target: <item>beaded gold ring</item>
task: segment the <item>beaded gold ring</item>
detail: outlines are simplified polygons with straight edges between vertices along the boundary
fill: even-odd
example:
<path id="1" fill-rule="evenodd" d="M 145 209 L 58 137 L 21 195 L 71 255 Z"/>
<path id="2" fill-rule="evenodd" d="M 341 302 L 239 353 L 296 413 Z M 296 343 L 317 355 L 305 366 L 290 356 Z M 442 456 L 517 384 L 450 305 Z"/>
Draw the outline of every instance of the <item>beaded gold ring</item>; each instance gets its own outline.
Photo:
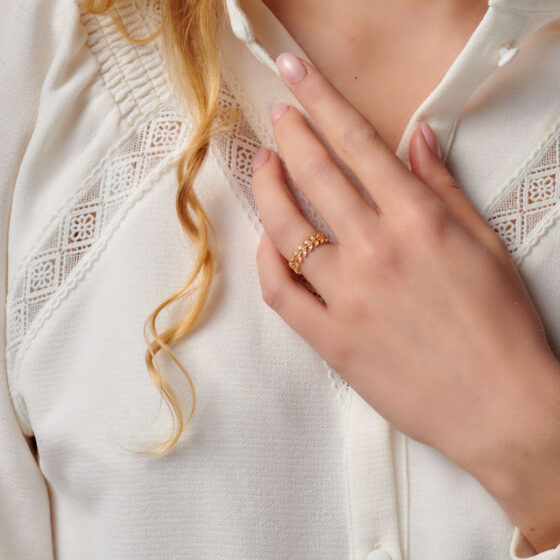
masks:
<path id="1" fill-rule="evenodd" d="M 301 243 L 293 254 L 289 261 L 289 267 L 298 275 L 303 276 L 299 271 L 300 265 L 305 257 L 312 252 L 314 248 L 326 243 L 331 243 L 331 242 L 327 235 L 322 232 L 316 232 L 308 237 Z"/>

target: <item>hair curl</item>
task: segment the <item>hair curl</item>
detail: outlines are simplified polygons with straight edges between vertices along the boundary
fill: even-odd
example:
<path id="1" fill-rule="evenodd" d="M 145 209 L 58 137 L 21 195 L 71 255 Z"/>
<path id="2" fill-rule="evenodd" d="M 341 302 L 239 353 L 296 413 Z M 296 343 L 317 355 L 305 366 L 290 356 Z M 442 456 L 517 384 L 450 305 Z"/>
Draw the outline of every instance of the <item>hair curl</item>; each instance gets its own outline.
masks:
<path id="1" fill-rule="evenodd" d="M 186 102 L 193 125 L 193 133 L 177 164 L 176 212 L 183 229 L 197 247 L 196 260 L 191 273 L 184 284 L 158 306 L 147 318 L 144 325 L 144 334 L 148 347 L 145 354 L 145 361 L 151 378 L 165 400 L 173 421 L 170 435 L 165 441 L 154 444 L 150 450 L 133 452 L 142 455 L 165 454 L 174 447 L 193 416 L 196 404 L 196 394 L 191 377 L 169 348 L 186 335 L 199 316 L 207 300 L 214 272 L 215 252 L 208 245 L 208 228 L 217 244 L 216 232 L 193 189 L 195 179 L 208 153 L 212 137 L 221 132 L 239 115 L 236 111 L 228 111 L 218 103 L 222 80 L 221 63 L 216 41 L 220 26 L 225 22 L 227 11 L 224 0 L 159 0 L 162 13 L 162 24 L 156 32 L 146 38 L 136 38 L 129 35 L 115 9 L 115 0 L 88 0 L 85 8 L 92 14 L 107 13 L 124 36 L 134 44 L 146 44 L 161 34 L 172 81 Z M 164 351 L 180 369 L 189 384 L 192 396 L 192 405 L 188 418 L 176 392 L 154 363 L 159 351 Z M 191 293 L 197 293 L 193 305 L 181 318 L 161 333 L 156 330 L 156 318 L 165 307 L 184 298 Z M 146 326 L 150 331 L 153 341 L 146 336 Z"/>

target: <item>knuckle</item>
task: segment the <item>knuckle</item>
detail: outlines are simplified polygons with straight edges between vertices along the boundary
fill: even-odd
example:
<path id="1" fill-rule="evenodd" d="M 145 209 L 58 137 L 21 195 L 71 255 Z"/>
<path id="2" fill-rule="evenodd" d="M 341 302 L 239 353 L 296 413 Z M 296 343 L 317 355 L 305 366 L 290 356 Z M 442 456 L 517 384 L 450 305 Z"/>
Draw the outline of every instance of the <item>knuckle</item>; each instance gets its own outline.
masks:
<path id="1" fill-rule="evenodd" d="M 369 316 L 369 310 L 366 298 L 363 295 L 360 291 L 356 290 L 347 294 L 344 300 L 344 307 L 345 305 L 344 315 L 347 321 L 351 324 L 365 324 Z"/>
<path id="2" fill-rule="evenodd" d="M 299 96 L 307 107 L 318 108 L 328 97 L 328 93 L 320 76 L 313 73 L 308 74 L 304 80 L 298 84 L 298 90 Z"/>
<path id="3" fill-rule="evenodd" d="M 329 363 L 336 371 L 342 371 L 343 367 L 348 365 L 355 356 L 355 349 L 351 342 L 338 331 L 328 337 L 328 345 L 330 358 Z"/>
<path id="4" fill-rule="evenodd" d="M 310 153 L 300 160 L 295 164 L 294 175 L 296 182 L 300 181 L 304 183 L 321 183 L 328 179 L 331 173 L 327 158 L 321 154 L 312 154 Z"/>
<path id="5" fill-rule="evenodd" d="M 425 216 L 425 223 L 428 230 L 440 234 L 446 233 L 448 227 L 452 224 L 452 217 L 444 204 L 439 201 L 435 204 L 428 204 L 424 212 Z"/>
<path id="6" fill-rule="evenodd" d="M 380 140 L 378 133 L 370 123 L 363 119 L 351 126 L 343 129 L 339 134 L 338 145 L 342 152 L 349 155 L 371 151 Z"/>
<path id="7" fill-rule="evenodd" d="M 263 285 L 261 289 L 263 299 L 266 305 L 275 311 L 279 311 L 283 307 L 284 295 L 283 291 L 281 287 L 277 285 Z"/>
<path id="8" fill-rule="evenodd" d="M 358 253 L 359 257 L 358 261 L 361 265 L 363 270 L 368 277 L 384 277 L 391 275 L 397 271 L 399 267 L 398 254 L 391 241 L 369 240 L 365 237 L 358 248 Z M 357 301 L 356 297 L 353 301 Z"/>
<path id="9" fill-rule="evenodd" d="M 293 245 L 292 238 L 293 240 L 293 229 L 294 231 L 293 221 L 284 216 L 278 216 L 270 226 L 270 235 L 277 247 L 289 247 Z"/>
<path id="10" fill-rule="evenodd" d="M 407 235 L 411 235 L 418 241 L 433 241 L 440 242 L 447 237 L 450 228 L 453 224 L 450 213 L 442 202 L 436 198 L 411 202 L 406 208 L 403 213 L 403 217 L 405 228 Z"/>
<path id="11" fill-rule="evenodd" d="M 261 261 L 266 255 L 266 246 L 263 239 L 260 239 L 262 240 L 258 243 L 256 253 L 256 257 L 257 261 Z"/>

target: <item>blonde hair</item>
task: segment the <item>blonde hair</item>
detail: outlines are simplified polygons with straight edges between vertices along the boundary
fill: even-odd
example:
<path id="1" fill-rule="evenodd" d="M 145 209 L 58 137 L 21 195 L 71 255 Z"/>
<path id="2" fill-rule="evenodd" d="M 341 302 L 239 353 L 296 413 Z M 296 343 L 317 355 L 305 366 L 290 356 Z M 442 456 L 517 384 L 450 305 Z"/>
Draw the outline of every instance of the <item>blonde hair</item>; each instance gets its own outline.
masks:
<path id="1" fill-rule="evenodd" d="M 208 227 L 217 243 L 216 233 L 193 189 L 195 179 L 208 153 L 211 138 L 224 130 L 239 115 L 218 106 L 222 79 L 221 65 L 216 43 L 217 33 L 226 16 L 225 0 L 159 0 L 162 12 L 162 25 L 153 35 L 143 38 L 131 37 L 120 20 L 114 6 L 116 0 L 88 0 L 86 7 L 93 14 L 109 13 L 117 27 L 130 42 L 143 45 L 161 34 L 171 76 L 175 85 L 187 103 L 193 124 L 193 133 L 177 164 L 176 212 L 183 229 L 198 249 L 193 270 L 184 284 L 158 306 L 145 320 L 144 333 L 148 325 L 153 340 L 146 339 L 148 346 L 145 356 L 145 362 L 152 380 L 164 398 L 173 420 L 171 434 L 165 441 L 155 444 L 150 450 L 134 452 L 141 455 L 164 454 L 173 448 L 193 416 L 196 403 L 196 394 L 191 377 L 169 348 L 187 334 L 200 314 L 207 300 L 213 276 L 215 255 L 208 245 Z M 163 350 L 180 369 L 189 384 L 192 396 L 192 404 L 189 416 L 185 418 L 184 407 L 176 392 L 154 363 L 156 355 Z M 196 291 L 194 303 L 185 315 L 161 333 L 156 330 L 156 318 L 165 307 L 184 298 Z"/>

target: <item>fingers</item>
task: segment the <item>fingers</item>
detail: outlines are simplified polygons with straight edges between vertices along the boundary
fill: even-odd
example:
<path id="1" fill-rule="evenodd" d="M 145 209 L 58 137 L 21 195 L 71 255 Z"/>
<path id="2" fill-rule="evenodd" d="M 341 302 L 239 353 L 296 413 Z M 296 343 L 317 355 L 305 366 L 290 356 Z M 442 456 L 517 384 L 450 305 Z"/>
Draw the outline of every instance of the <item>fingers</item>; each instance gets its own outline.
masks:
<path id="1" fill-rule="evenodd" d="M 372 208 L 350 182 L 311 129 L 302 114 L 293 107 L 284 104 L 276 106 L 271 117 L 273 121 L 274 134 L 278 147 L 283 155 L 289 174 L 326 221 L 340 243 L 351 243 L 363 232 L 364 228 L 373 223 L 379 216 L 376 210 Z"/>
<path id="2" fill-rule="evenodd" d="M 289 273 L 292 274 L 287 262 L 291 257 L 303 240 L 317 231 L 301 213 L 285 181 L 279 157 L 273 150 L 268 150 L 268 157 L 253 173 L 253 195 L 259 210 L 259 215 L 265 230 L 280 253 L 287 260 L 284 264 Z M 336 270 L 337 246 L 333 244 L 325 244 L 315 247 L 300 263 L 300 271 L 325 299 L 334 280 L 333 270 Z M 255 157 L 255 161 L 261 157 L 262 152 Z"/>
<path id="3" fill-rule="evenodd" d="M 287 266 L 283 255 L 279 253 L 271 238 L 265 232 L 258 247 L 257 254 L 257 265 L 262 294 L 265 303 L 281 316 L 287 323 L 316 349 L 324 342 L 324 337 L 329 335 L 328 329 L 332 322 L 327 307 L 295 278 Z"/>
<path id="4" fill-rule="evenodd" d="M 316 123 L 335 152 L 354 173 L 370 194 L 382 214 L 394 212 L 418 199 L 431 196 L 422 183 L 415 178 L 401 161 L 387 146 L 367 119 L 321 74 L 311 64 L 296 57 L 290 53 L 282 53 L 277 59 L 277 66 L 287 86 Z"/>

